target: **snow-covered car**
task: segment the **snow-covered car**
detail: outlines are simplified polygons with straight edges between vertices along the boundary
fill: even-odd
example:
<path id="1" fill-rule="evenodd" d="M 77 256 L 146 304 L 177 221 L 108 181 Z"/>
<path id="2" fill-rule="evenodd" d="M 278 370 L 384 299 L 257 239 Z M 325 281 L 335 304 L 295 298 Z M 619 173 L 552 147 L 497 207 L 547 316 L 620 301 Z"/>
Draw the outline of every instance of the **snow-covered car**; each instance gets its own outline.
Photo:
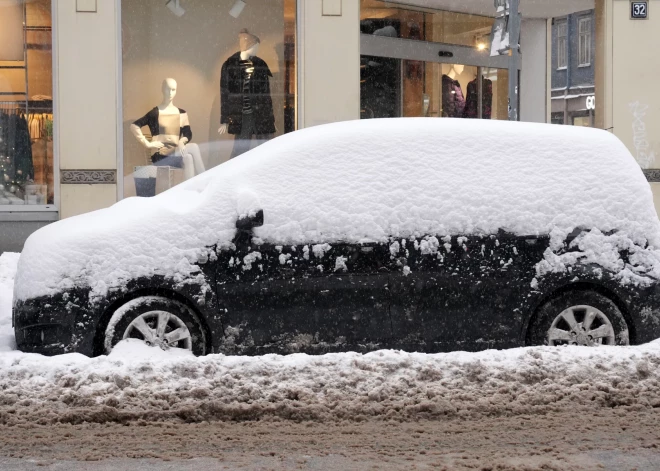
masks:
<path id="1" fill-rule="evenodd" d="M 21 350 L 48 354 L 79 352 L 88 355 L 106 354 L 122 339 L 139 339 L 162 348 L 186 348 L 197 354 L 313 353 L 390 348 L 429 352 L 513 347 L 527 345 L 625 345 L 660 338 L 660 228 L 648 182 L 626 147 L 610 133 L 598 130 L 537 124 L 443 119 L 391 119 L 339 123 L 310 128 L 278 138 L 153 198 L 129 198 L 107 209 L 63 220 L 41 229 L 28 239 L 17 266 L 13 312 L 17 344 Z"/>

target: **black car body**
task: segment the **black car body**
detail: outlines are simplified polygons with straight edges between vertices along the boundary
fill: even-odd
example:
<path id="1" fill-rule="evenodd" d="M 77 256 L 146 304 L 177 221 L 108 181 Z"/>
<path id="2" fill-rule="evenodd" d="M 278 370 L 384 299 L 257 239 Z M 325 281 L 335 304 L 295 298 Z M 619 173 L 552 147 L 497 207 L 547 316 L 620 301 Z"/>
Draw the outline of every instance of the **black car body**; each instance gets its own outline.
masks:
<path id="1" fill-rule="evenodd" d="M 660 325 L 657 321 L 660 291 L 656 283 L 646 287 L 627 287 L 601 268 L 578 264 L 569 274 L 548 276 L 532 289 L 536 266 L 548 246 L 548 237 L 520 237 L 503 233 L 488 235 L 393 240 L 388 244 L 337 244 L 327 247 L 292 246 L 280 247 L 248 243 L 218 254 L 217 259 L 199 264 L 205 277 L 215 285 L 211 292 L 196 284 L 178 285 L 161 277 L 135 280 L 124 289 L 112 292 L 101 302 L 90 306 L 88 289 L 75 289 L 50 297 L 16 304 L 14 313 L 17 344 L 22 351 L 49 354 L 79 352 L 89 356 L 103 353 L 103 328 L 114 311 L 132 298 L 154 294 L 187 303 L 199 316 L 210 340 L 208 353 L 253 354 L 302 352 L 314 354 L 344 351 L 367 351 L 388 348 L 427 352 L 518 347 L 528 344 L 529 329 L 538 308 L 546 301 L 568 290 L 596 290 L 614 301 L 626 319 L 630 344 L 644 343 L 660 337 Z M 254 267 L 244 271 L 251 259 Z"/>

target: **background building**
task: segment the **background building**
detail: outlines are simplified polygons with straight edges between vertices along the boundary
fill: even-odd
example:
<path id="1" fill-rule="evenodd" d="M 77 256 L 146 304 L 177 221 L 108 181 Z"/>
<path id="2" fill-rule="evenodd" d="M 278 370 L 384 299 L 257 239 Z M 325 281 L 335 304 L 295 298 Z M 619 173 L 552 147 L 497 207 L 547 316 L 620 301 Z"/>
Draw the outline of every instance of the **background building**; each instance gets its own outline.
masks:
<path id="1" fill-rule="evenodd" d="M 568 124 L 594 127 L 595 97 L 595 52 L 596 48 L 595 33 L 595 10 L 589 10 L 554 19 L 552 22 L 551 91 L 552 109 L 551 122 L 557 124 Z"/>
<path id="2" fill-rule="evenodd" d="M 185 168 L 154 165 L 152 142 L 159 141 L 158 126 L 131 126 L 150 122 L 149 114 L 162 100 L 161 84 L 168 76 L 177 80 L 175 106 L 186 111 L 180 121 L 191 124 L 192 140 L 184 146 L 207 170 L 227 160 L 236 150 L 230 109 L 222 109 L 231 94 L 233 68 L 240 48 L 259 41 L 260 70 L 268 77 L 268 104 L 251 102 L 260 109 L 272 109 L 272 117 L 261 115 L 258 135 L 244 143 L 251 145 L 296 129 L 337 121 L 388 116 L 447 116 L 477 119 L 507 119 L 509 64 L 507 56 L 490 57 L 488 45 L 495 14 L 492 0 L 402 0 L 387 2 L 380 0 L 171 0 L 6 0 L 0 3 L 0 144 L 0 250 L 20 250 L 25 238 L 37 228 L 55 220 L 106 207 L 126 197 L 161 191 L 185 178 Z M 656 129 L 660 123 L 660 95 L 655 84 L 660 65 L 651 47 L 660 33 L 660 0 L 649 0 L 646 20 L 631 19 L 632 2 L 625 0 L 520 0 L 522 17 L 520 83 L 520 120 L 590 125 L 614 132 L 628 147 L 644 169 L 656 194 L 660 195 L 660 162 L 655 162 L 660 146 Z"/>

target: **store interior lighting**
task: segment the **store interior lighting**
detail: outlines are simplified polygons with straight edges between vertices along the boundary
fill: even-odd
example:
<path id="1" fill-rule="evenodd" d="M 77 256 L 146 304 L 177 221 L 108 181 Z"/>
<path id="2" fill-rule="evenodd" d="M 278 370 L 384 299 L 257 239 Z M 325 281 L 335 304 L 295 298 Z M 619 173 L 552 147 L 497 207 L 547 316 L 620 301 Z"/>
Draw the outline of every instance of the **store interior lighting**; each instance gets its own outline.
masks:
<path id="1" fill-rule="evenodd" d="M 180 17 L 184 15 L 186 10 L 182 8 L 180 4 L 180 0 L 168 0 L 166 4 L 166 5 L 176 16 Z"/>
<path id="2" fill-rule="evenodd" d="M 242 0 L 237 0 L 233 7 L 231 9 L 229 13 L 229 15 L 235 18 L 238 18 L 243 11 L 246 5 L 246 2 Z"/>

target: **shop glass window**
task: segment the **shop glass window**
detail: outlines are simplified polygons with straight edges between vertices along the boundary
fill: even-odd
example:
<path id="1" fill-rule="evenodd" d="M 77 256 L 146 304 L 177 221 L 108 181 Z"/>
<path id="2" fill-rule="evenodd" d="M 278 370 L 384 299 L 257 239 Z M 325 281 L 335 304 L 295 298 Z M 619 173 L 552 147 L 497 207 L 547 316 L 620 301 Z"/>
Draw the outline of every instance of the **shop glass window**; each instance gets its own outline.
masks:
<path id="1" fill-rule="evenodd" d="M 589 66 L 591 63 L 591 54 L 592 32 L 592 20 L 588 17 L 578 19 L 579 31 L 579 66 Z"/>
<path id="2" fill-rule="evenodd" d="M 557 22 L 557 67 L 560 69 L 567 68 L 568 63 L 567 59 L 568 47 L 568 25 L 566 19 L 561 21 Z"/>
<path id="3" fill-rule="evenodd" d="M 508 70 L 467 65 L 441 63 L 368 56 L 361 56 L 361 119 L 404 117 L 441 117 L 508 120 Z"/>
<path id="4" fill-rule="evenodd" d="M 124 196 L 152 196 L 243 153 L 272 138 L 296 130 L 296 0 L 197 0 L 183 3 L 154 0 L 122 0 L 123 148 Z"/>
<path id="5" fill-rule="evenodd" d="M 0 207 L 15 209 L 20 206 L 54 204 L 53 109 L 53 90 L 51 0 L 5 0 L 0 3 Z"/>
<path id="6" fill-rule="evenodd" d="M 491 30 L 494 22 L 494 18 L 448 11 L 428 11 L 391 2 L 379 0 L 361 0 L 361 33 L 404 39 L 416 40 L 474 47 L 481 49 L 489 48 Z"/>

